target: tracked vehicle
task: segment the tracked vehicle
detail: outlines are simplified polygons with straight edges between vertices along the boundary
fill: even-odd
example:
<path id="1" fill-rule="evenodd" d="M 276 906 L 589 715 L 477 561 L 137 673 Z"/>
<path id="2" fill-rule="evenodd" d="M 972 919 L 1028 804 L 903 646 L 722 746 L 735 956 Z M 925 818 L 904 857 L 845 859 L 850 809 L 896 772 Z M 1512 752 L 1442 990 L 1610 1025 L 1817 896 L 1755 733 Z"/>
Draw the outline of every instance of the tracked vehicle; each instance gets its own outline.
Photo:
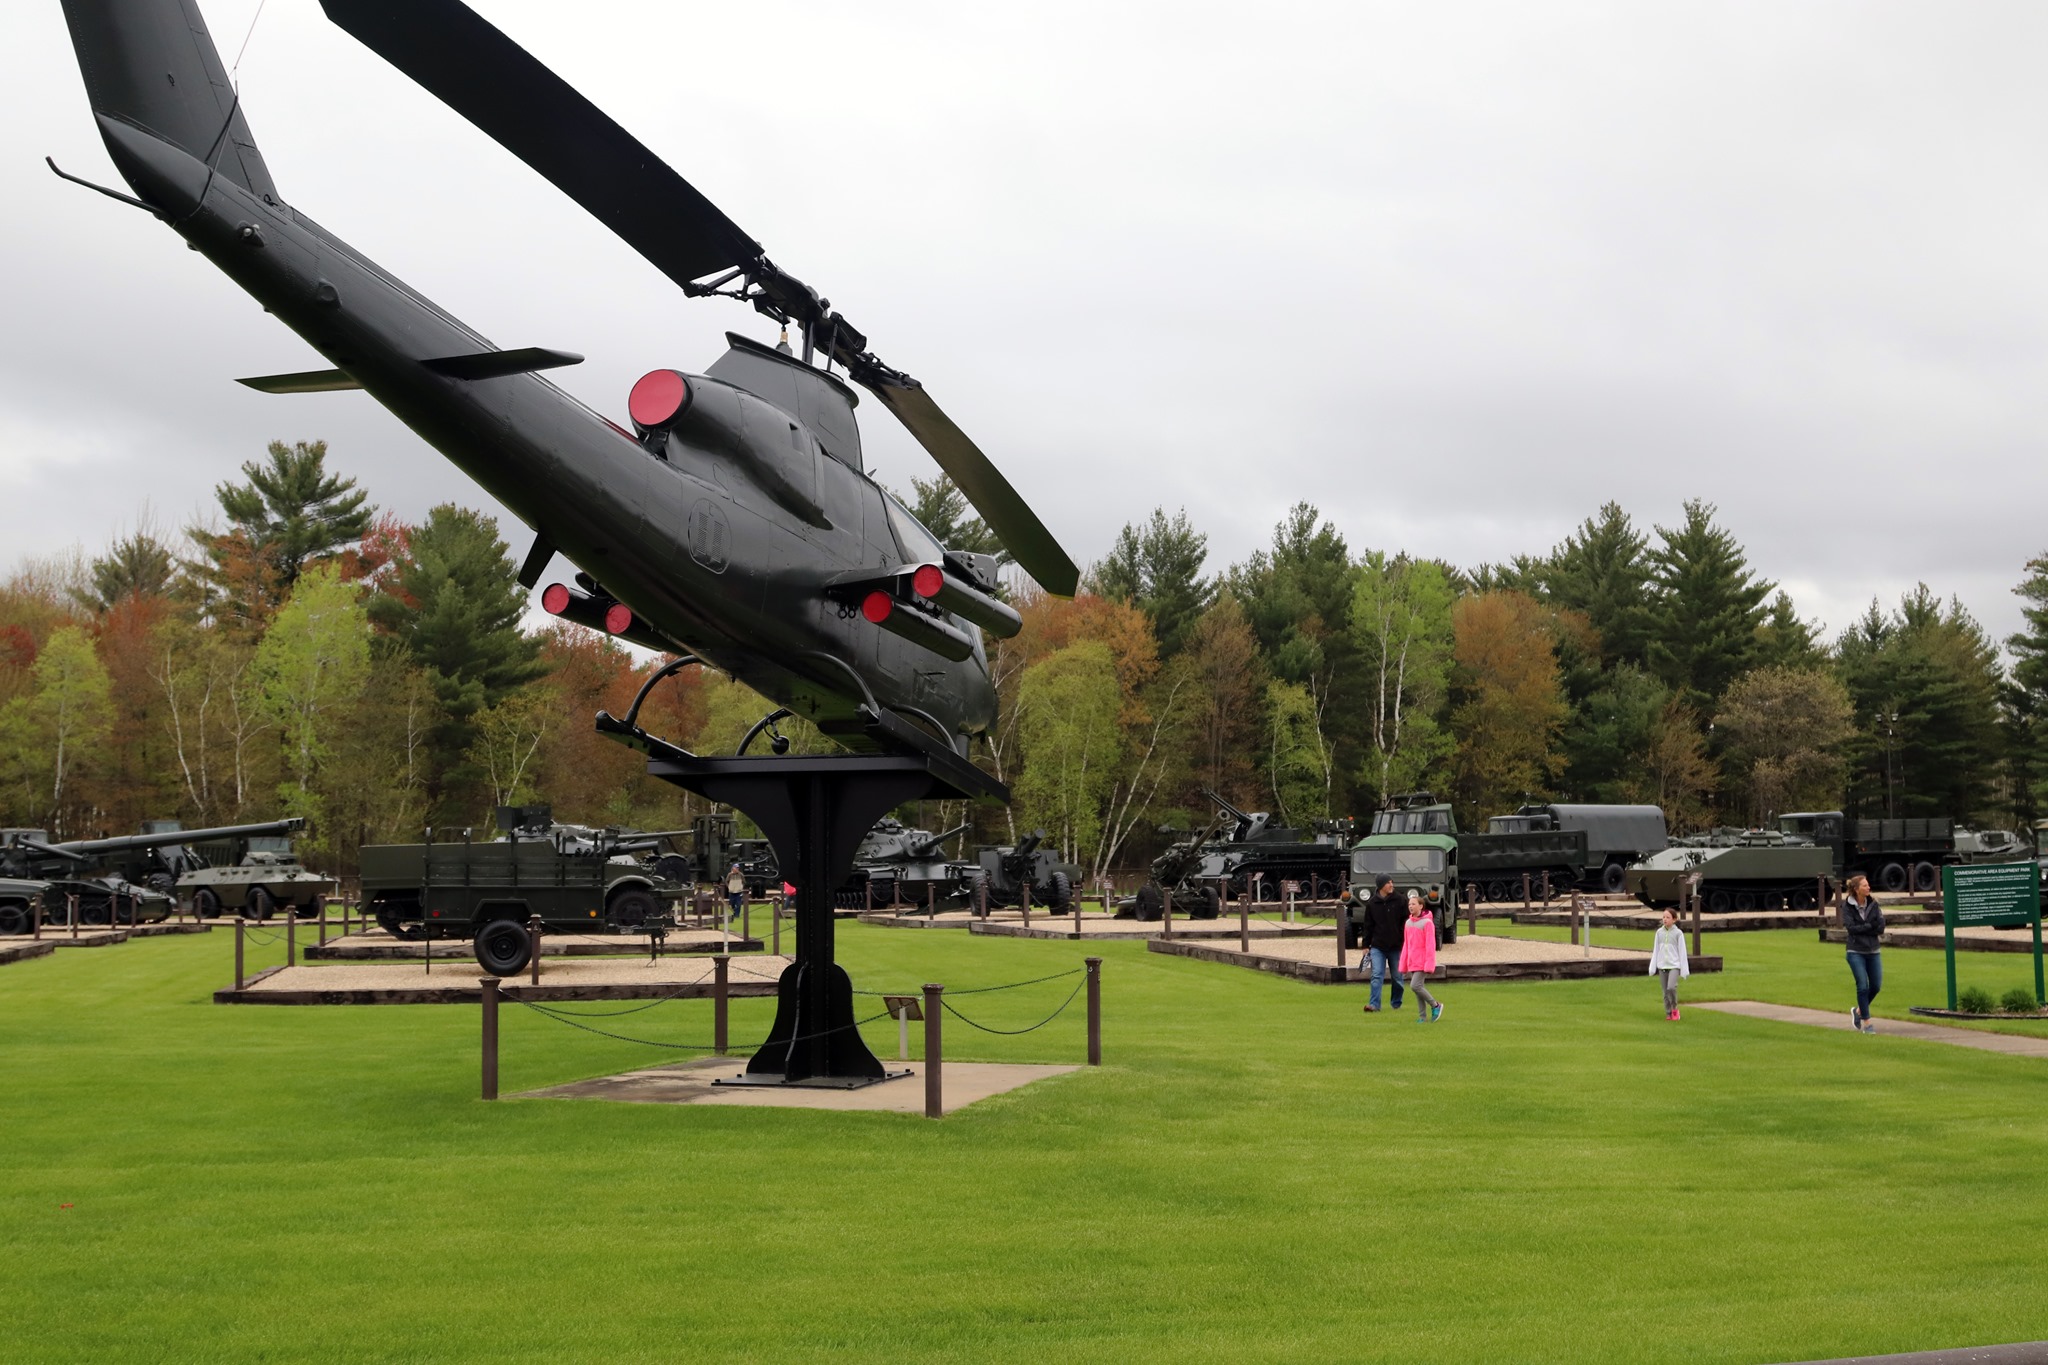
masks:
<path id="1" fill-rule="evenodd" d="M 1678 906 L 1686 883 L 1697 876 L 1696 894 L 1702 909 L 1714 914 L 1772 909 L 1815 909 L 1823 884 L 1830 884 L 1835 868 L 1831 849 L 1780 831 L 1722 829 L 1703 836 L 1673 840 L 1670 846 L 1627 869 L 1628 891 L 1644 904 L 1657 909 Z"/>

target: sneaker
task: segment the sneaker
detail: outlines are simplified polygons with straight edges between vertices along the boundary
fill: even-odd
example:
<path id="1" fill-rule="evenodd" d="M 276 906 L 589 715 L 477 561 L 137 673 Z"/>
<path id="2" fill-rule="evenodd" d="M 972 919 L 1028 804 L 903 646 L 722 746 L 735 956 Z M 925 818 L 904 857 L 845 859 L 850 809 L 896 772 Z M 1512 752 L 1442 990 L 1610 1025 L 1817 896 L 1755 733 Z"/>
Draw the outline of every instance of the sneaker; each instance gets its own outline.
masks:
<path id="1" fill-rule="evenodd" d="M 1365 1013 L 1379 1012 L 1381 1007 L 1370 1004 L 1366 1004 L 1362 1008 Z"/>
<path id="2" fill-rule="evenodd" d="M 1852 1006 L 1849 1012 L 1850 1021 L 1851 1019 L 1852 1030 L 1861 1031 L 1863 1024 L 1860 1016 L 1858 1007 Z"/>
<path id="3" fill-rule="evenodd" d="M 1674 1009 L 1671 1015 L 1672 1022 L 1678 1022 L 1681 1018 L 1681 1011 Z"/>
<path id="4" fill-rule="evenodd" d="M 1868 1034 L 1875 1034 L 1876 1031 L 1873 1023 L 1866 1020 L 1862 1026 L 1862 1032 Z"/>
<path id="5" fill-rule="evenodd" d="M 1441 1019 L 1444 1011 L 1444 1006 L 1440 1002 L 1432 1005 L 1431 1009 L 1430 1022 L 1435 1022 Z"/>

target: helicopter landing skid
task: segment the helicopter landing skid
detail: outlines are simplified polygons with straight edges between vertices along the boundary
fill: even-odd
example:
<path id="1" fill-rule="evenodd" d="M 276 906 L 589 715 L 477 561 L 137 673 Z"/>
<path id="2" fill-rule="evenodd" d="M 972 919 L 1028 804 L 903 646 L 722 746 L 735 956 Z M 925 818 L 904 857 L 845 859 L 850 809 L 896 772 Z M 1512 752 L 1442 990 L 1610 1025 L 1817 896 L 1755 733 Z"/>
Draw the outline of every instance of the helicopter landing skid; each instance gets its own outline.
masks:
<path id="1" fill-rule="evenodd" d="M 835 961 L 834 889 L 847 878 L 858 843 L 882 816 L 905 802 L 922 799 L 1007 799 L 1007 789 L 956 756 L 924 753 L 709 757 L 692 753 L 600 712 L 598 731 L 646 752 L 648 774 L 734 808 L 752 818 L 772 844 L 785 877 L 795 885 L 795 957 L 778 982 L 776 1019 L 765 1041 L 735 1084 L 854 1088 L 911 1074 L 887 1070 L 864 1042 L 857 1028 L 850 977 Z"/>

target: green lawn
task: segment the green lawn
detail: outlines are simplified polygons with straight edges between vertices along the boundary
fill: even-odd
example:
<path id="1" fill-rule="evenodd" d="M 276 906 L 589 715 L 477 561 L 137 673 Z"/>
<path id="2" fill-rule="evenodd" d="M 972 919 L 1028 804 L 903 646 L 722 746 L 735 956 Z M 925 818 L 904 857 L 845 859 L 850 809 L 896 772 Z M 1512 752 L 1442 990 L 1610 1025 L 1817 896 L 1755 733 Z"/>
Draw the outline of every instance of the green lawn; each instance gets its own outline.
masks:
<path id="1" fill-rule="evenodd" d="M 12 1361 L 124 1359 L 974 1361 L 1772 1361 L 2048 1337 L 2048 1062 L 1689 1011 L 1669 1025 L 1650 980 L 1445 986 L 1442 1024 L 1360 1014 L 1363 989 L 1321 987 L 1104 944 L 1107 1066 L 1030 1087 L 935 1123 L 905 1116 L 477 1099 L 475 1008 L 228 1008 L 208 1003 L 231 969 L 231 936 L 220 932 L 87 949 L 0 968 L 0 1127 L 14 1160 L 0 1184 L 0 1356 Z M 842 926 L 842 959 L 868 989 L 991 985 L 1079 965 L 1078 945 Z M 1788 932 L 1709 937 L 1731 970 L 1691 981 L 1688 999 L 1740 996 L 1847 1009 L 1841 949 Z M 513 1006 L 504 1019 L 507 1091 L 640 1065 L 662 1054 L 588 1035 Z M 973 1033 L 949 1019 L 950 1055 L 995 1060 L 1080 1060 L 1080 1009 L 1018 1039 Z M 1940 953 L 1888 951 L 1883 1016 L 1940 997 Z M 709 1004 L 679 1001 L 603 1023 L 652 1038 L 708 1039 Z M 991 1026 L 1017 1027 L 1052 1009 L 1070 981 L 959 1001 Z M 2029 958 L 1970 956 L 1963 979 L 1999 991 L 2031 976 Z M 735 1005 L 734 1038 L 765 1032 L 767 1002 Z M 894 1024 L 869 1026 L 876 1051 L 894 1055 Z"/>

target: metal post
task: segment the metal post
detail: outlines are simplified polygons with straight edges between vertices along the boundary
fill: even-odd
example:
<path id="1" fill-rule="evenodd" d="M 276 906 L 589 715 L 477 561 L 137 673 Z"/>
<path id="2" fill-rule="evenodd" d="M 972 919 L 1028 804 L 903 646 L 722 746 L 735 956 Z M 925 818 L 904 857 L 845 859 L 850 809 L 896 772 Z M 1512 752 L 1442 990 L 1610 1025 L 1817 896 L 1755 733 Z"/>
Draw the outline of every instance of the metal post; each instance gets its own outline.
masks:
<path id="1" fill-rule="evenodd" d="M 324 949 L 327 941 L 328 925 L 328 906 L 323 896 L 319 904 L 318 931 L 318 942 L 320 947 Z"/>
<path id="2" fill-rule="evenodd" d="M 751 941 L 751 897 L 745 897 L 742 904 L 742 927 L 741 940 L 746 941 Z"/>
<path id="3" fill-rule="evenodd" d="M 1478 889 L 1476 884 L 1465 884 L 1459 891 L 1467 912 L 1468 932 L 1476 936 L 1478 913 Z"/>
<path id="4" fill-rule="evenodd" d="M 1549 873 L 1547 869 L 1541 873 L 1541 880 L 1540 884 L 1542 901 L 1547 906 L 1552 898 Z"/>
<path id="5" fill-rule="evenodd" d="M 1087 1065 L 1101 1066 L 1101 971 L 1102 957 L 1090 957 L 1085 959 L 1087 975 Z"/>
<path id="6" fill-rule="evenodd" d="M 1701 921 L 1700 898 L 1696 888 L 1689 888 L 1691 895 L 1692 954 L 1695 958 L 1701 955 Z"/>
<path id="7" fill-rule="evenodd" d="M 1577 904 L 1583 919 L 1582 950 L 1582 957 L 1590 957 L 1591 939 L 1591 932 L 1590 903 L 1574 892 L 1574 899 Z"/>
<path id="8" fill-rule="evenodd" d="M 1336 918 L 1336 965 L 1341 977 L 1346 969 L 1347 916 L 1340 905 Z"/>
<path id="9" fill-rule="evenodd" d="M 245 921 L 241 916 L 237 916 L 235 922 L 235 989 L 239 991 L 243 989 L 245 978 Z"/>
<path id="10" fill-rule="evenodd" d="M 1249 902 L 1247 889 L 1238 896 L 1240 915 L 1240 952 L 1249 953 Z"/>
<path id="11" fill-rule="evenodd" d="M 67 893 L 67 920 L 70 930 L 70 936 L 75 940 L 79 935 L 79 899 L 76 893 Z"/>
<path id="12" fill-rule="evenodd" d="M 927 904 L 927 918 L 935 917 L 936 911 L 935 903 L 936 889 L 936 880 L 928 881 L 927 888 L 928 893 Z"/>
<path id="13" fill-rule="evenodd" d="M 1824 932 L 1826 927 L 1829 896 L 1826 876 L 1817 877 L 1816 908 L 1818 927 Z"/>
<path id="14" fill-rule="evenodd" d="M 481 1099 L 494 1102 L 498 1097 L 498 1008 L 500 996 L 500 980 L 494 977 L 484 977 L 480 979 L 481 991 Z"/>
<path id="15" fill-rule="evenodd" d="M 1568 916 L 1569 926 L 1569 941 L 1572 946 L 1578 946 L 1580 942 L 1580 914 L 1579 897 L 1574 893 Z"/>
<path id="16" fill-rule="evenodd" d="M 1531 910 L 1531 886 L 1529 874 L 1525 871 L 1521 876 L 1522 886 L 1522 896 L 1523 908 L 1525 912 Z"/>
<path id="17" fill-rule="evenodd" d="M 934 1120 L 942 1116 L 942 1081 L 941 998 L 943 985 L 927 983 L 923 987 L 923 1006 L 925 1029 L 924 1049 L 925 1057 L 925 1115 Z"/>
<path id="18" fill-rule="evenodd" d="M 1082 934 L 1082 920 L 1084 897 L 1077 891 L 1073 898 L 1073 924 L 1076 941 L 1080 941 Z"/>
<path id="19" fill-rule="evenodd" d="M 1172 931 L 1173 898 L 1171 888 L 1162 886 L 1162 937 L 1171 939 Z"/>
<path id="20" fill-rule="evenodd" d="M 529 915 L 527 928 L 528 934 L 530 985 L 539 985 L 541 950 L 541 919 L 538 914 Z"/>
<path id="21" fill-rule="evenodd" d="M 296 910 L 287 910 L 287 966 L 296 966 Z"/>
<path id="22" fill-rule="evenodd" d="M 897 1003 L 895 1010 L 899 1025 L 899 1060 L 908 1061 L 908 1000 Z"/>
<path id="23" fill-rule="evenodd" d="M 782 896 L 779 891 L 771 900 L 772 952 L 776 955 L 780 955 L 781 924 L 783 912 L 783 903 Z"/>
<path id="24" fill-rule="evenodd" d="M 730 955 L 722 953 L 714 956 L 714 977 L 713 990 L 714 1012 L 714 1052 L 722 1057 L 728 1051 L 729 987 L 729 969 Z"/>
<path id="25" fill-rule="evenodd" d="M 1030 924 L 1030 904 L 1032 892 L 1032 884 L 1027 880 L 1022 887 L 1020 896 L 1021 920 L 1023 927 L 1028 928 Z"/>
<path id="26" fill-rule="evenodd" d="M 32 939 L 40 940 L 42 924 L 42 901 L 39 894 L 34 899 L 31 909 L 32 923 Z"/>

